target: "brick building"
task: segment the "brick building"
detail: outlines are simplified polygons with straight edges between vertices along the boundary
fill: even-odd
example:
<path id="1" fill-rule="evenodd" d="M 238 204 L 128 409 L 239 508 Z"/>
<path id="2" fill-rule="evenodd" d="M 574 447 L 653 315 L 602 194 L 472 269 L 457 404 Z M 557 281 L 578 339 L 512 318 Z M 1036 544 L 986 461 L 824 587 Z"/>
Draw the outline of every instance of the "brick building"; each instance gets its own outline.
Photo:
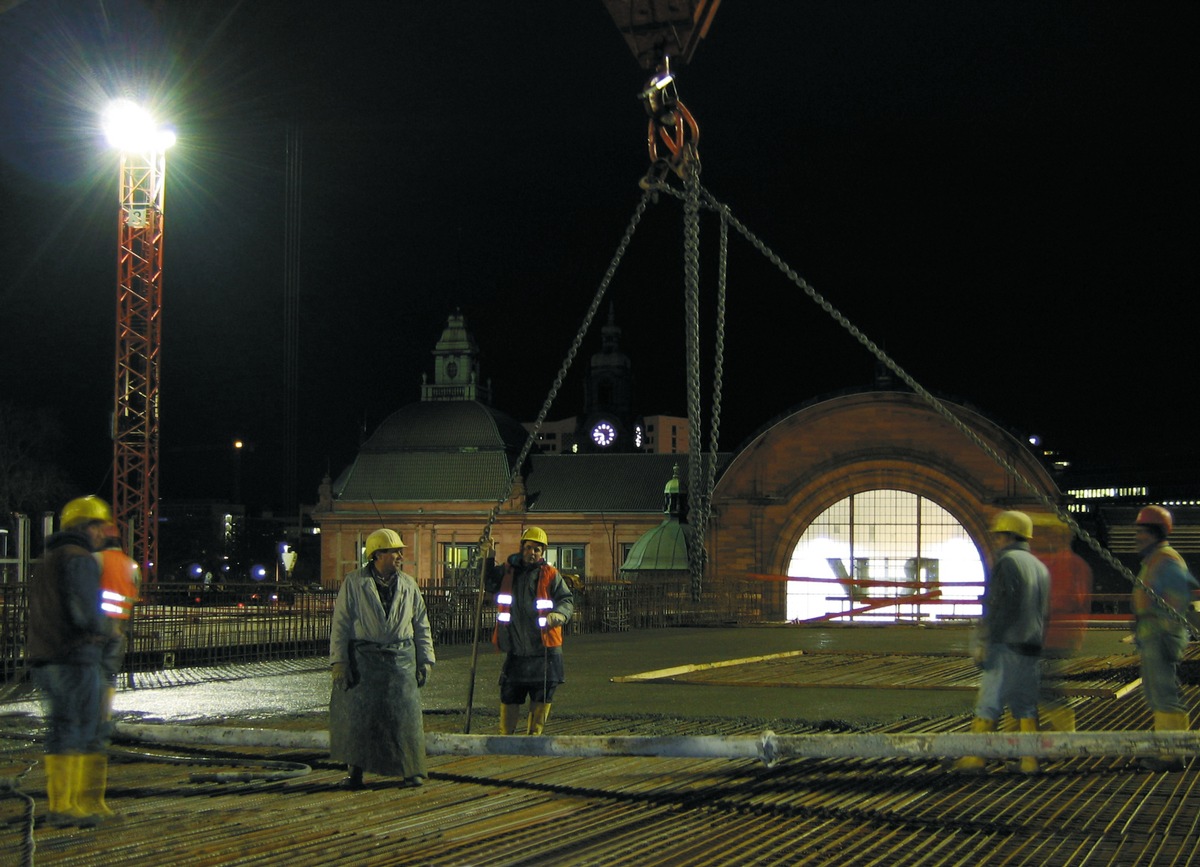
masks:
<path id="1" fill-rule="evenodd" d="M 1002 466 L 917 395 L 885 388 L 815 400 L 764 426 L 735 453 L 720 455 L 708 534 L 706 586 L 715 587 L 760 575 L 808 577 L 816 584 L 821 604 L 838 611 L 837 595 L 852 605 L 866 581 L 909 586 L 896 593 L 920 593 L 924 587 L 956 587 L 964 597 L 977 597 L 990 544 L 987 521 L 1000 508 L 1041 511 L 1037 498 L 1019 486 Z M 528 434 L 527 427 L 488 404 L 480 386 L 478 355 L 461 316 L 454 315 L 435 351 L 435 381 L 422 387 L 422 399 L 399 409 L 382 423 L 336 480 L 326 479 L 313 518 L 321 529 L 321 580 L 331 587 L 359 563 L 363 539 L 382 523 L 400 531 L 408 545 L 405 568 L 424 582 L 475 582 L 464 569 L 497 504 L 492 533 L 501 552 L 513 551 L 525 525 L 543 526 L 551 540 L 549 560 L 589 581 L 618 580 L 626 556 L 641 537 L 663 523 L 663 488 L 680 466 L 679 478 L 687 480 L 687 454 L 625 452 L 531 453 L 509 490 L 509 475 Z M 1020 440 L 971 408 L 949 405 L 966 428 L 1057 503 L 1061 495 L 1048 469 Z M 582 431 L 606 410 L 590 390 Z M 611 377 L 615 343 L 608 331 L 602 371 Z M 763 612 L 768 619 L 797 619 L 791 610 Z M 611 390 L 622 397 L 623 420 L 633 419 L 624 391 Z M 933 607 L 924 616 L 971 611 Z"/>

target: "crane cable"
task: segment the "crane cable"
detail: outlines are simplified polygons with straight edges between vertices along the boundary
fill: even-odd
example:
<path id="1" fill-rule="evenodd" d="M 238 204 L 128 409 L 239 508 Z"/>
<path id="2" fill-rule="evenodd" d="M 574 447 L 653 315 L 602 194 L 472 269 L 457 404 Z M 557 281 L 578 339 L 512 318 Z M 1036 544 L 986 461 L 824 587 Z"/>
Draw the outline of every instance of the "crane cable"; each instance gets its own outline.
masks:
<path id="1" fill-rule="evenodd" d="M 942 402 L 927 390 L 822 295 L 801 277 L 761 239 L 732 214 L 728 207 L 717 200 L 708 190 L 701 188 L 700 195 L 705 207 L 716 212 L 796 286 L 948 422 L 1029 491 L 1044 507 L 1053 512 L 1082 541 L 1099 557 L 1135 587 L 1143 592 L 1172 619 L 1183 625 L 1188 635 L 1194 640 L 1199 637 L 1186 617 L 1166 602 L 1161 595 L 1147 585 L 1086 530 L 1064 509 L 986 442 Z M 645 186 L 687 202 L 688 192 L 675 190 L 662 179 Z"/>
<path id="2" fill-rule="evenodd" d="M 590 327 L 594 318 L 649 204 L 655 198 L 653 190 L 646 188 L 643 192 L 605 273 L 541 408 L 517 457 L 513 462 L 505 488 L 491 509 L 477 548 L 468 562 L 468 571 L 479 570 L 479 581 L 473 628 L 472 650 L 468 684 L 464 733 L 470 734 L 474 691 L 483 608 L 486 594 L 485 577 L 486 561 L 481 554 L 489 545 L 492 528 L 504 503 L 509 499 L 542 426 Z"/>
<path id="3" fill-rule="evenodd" d="M 700 377 L 700 227 L 701 187 L 699 182 L 700 162 L 692 142 L 690 153 L 683 162 L 684 200 L 684 247 L 686 368 L 689 433 L 687 546 L 691 599 L 700 602 L 703 586 L 703 573 L 707 562 L 706 535 L 711 513 L 711 501 L 715 483 L 723 377 L 726 295 L 728 225 L 725 215 L 721 213 L 717 288 L 716 341 L 710 435 L 710 454 L 706 462 L 703 453 Z"/>

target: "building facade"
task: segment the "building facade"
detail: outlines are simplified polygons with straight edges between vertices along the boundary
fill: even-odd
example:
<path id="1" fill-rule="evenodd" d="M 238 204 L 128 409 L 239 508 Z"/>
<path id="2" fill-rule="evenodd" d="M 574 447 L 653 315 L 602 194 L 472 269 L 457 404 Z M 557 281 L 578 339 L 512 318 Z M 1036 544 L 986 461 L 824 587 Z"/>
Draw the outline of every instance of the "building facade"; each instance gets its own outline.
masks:
<path id="1" fill-rule="evenodd" d="M 929 597 L 927 616 L 970 614 L 943 601 L 956 594 L 975 603 L 993 547 L 987 525 L 1002 508 L 1045 513 L 1040 497 L 1057 503 L 1062 497 L 1048 469 L 1020 440 L 970 407 L 947 405 L 962 425 L 1033 484 L 1027 491 L 1000 464 L 914 393 L 882 388 L 816 400 L 769 424 L 734 454 L 719 455 L 705 547 L 708 559 L 703 581 L 710 588 L 757 580 L 808 579 L 818 588 L 819 604 L 834 612 L 897 594 Z M 321 582 L 332 587 L 361 563 L 362 542 L 380 524 L 399 530 L 407 543 L 405 568 L 425 583 L 478 582 L 466 569 L 486 529 L 503 553 L 515 551 L 525 526 L 542 526 L 551 540 L 549 559 L 563 571 L 595 583 L 621 580 L 621 567 L 636 542 L 663 522 L 663 487 L 676 475 L 687 480 L 687 453 L 589 450 L 581 453 L 532 453 L 519 468 L 514 465 L 529 434 L 527 427 L 465 391 L 447 400 L 451 371 L 445 350 L 454 348 L 454 372 L 470 370 L 469 382 L 478 382 L 478 358 L 460 317 L 452 317 L 435 353 L 434 382 L 423 387 L 422 400 L 401 408 L 383 422 L 336 480 L 326 480 L 313 518 L 322 531 Z M 786 609 L 764 612 L 769 619 L 805 619 Z M 585 430 L 598 406 L 580 416 Z"/>

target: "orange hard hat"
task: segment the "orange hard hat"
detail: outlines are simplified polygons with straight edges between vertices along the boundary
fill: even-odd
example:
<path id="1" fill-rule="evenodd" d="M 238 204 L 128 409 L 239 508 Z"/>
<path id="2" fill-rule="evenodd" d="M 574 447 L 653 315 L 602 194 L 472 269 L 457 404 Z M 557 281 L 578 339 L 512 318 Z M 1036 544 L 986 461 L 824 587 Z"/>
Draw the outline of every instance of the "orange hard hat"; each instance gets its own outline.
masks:
<path id="1" fill-rule="evenodd" d="M 1173 517 L 1167 509 L 1158 505 L 1150 505 L 1142 508 L 1139 512 L 1135 521 L 1136 524 L 1156 525 L 1162 527 L 1165 535 L 1169 535 L 1173 530 Z"/>

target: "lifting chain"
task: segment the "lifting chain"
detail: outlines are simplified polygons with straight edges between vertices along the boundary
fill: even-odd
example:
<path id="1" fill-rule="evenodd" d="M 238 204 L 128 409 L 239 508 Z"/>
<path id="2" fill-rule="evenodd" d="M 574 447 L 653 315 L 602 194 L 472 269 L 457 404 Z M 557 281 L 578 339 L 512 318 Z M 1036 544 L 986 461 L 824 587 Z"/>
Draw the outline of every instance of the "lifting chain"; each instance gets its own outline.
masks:
<path id="1" fill-rule="evenodd" d="M 980 449 L 1032 494 L 1042 506 L 1051 511 L 1099 557 L 1135 587 L 1141 590 L 1172 619 L 1181 624 L 1193 641 L 1198 637 L 1186 617 L 1169 605 L 1163 597 L 1135 575 L 1096 539 L 1079 525 L 1069 513 L 1043 492 L 1008 460 L 988 444 L 945 405 L 921 385 L 825 298 L 801 277 L 756 235 L 737 219 L 726 206 L 717 201 L 707 190 L 701 188 L 700 195 L 706 207 L 716 212 L 783 274 L 884 365 L 958 431 Z M 651 188 L 687 202 L 687 193 L 675 190 L 665 183 L 656 183 Z"/>
<path id="2" fill-rule="evenodd" d="M 639 201 L 587 311 L 526 440 L 512 465 L 505 489 L 499 496 L 491 510 L 476 549 L 472 552 L 468 565 L 469 574 L 478 571 L 479 582 L 474 621 L 474 629 L 465 722 L 465 732 L 470 734 L 474 686 L 485 592 L 483 567 L 486 563 L 482 555 L 489 546 L 492 529 L 506 500 L 510 497 L 543 424 L 575 358 L 631 241 L 654 194 L 652 190 L 645 189 Z"/>
<path id="3" fill-rule="evenodd" d="M 688 488 L 687 549 L 692 601 L 699 602 L 701 597 L 702 578 L 706 557 L 704 528 L 705 518 L 702 491 L 703 468 L 702 461 L 702 421 L 700 411 L 699 242 L 700 183 L 698 170 L 684 174 L 684 262 L 686 391 L 689 432 Z"/>
<path id="4" fill-rule="evenodd" d="M 692 600 L 700 601 L 707 555 L 705 539 L 710 518 L 717 460 L 723 375 L 727 261 L 728 223 L 722 215 L 718 269 L 716 340 L 709 457 L 705 461 L 701 406 L 700 369 L 700 256 L 699 221 L 700 203 L 699 164 L 695 162 L 684 176 L 684 244 L 686 377 L 689 432 L 688 489 L 688 561 Z"/>

